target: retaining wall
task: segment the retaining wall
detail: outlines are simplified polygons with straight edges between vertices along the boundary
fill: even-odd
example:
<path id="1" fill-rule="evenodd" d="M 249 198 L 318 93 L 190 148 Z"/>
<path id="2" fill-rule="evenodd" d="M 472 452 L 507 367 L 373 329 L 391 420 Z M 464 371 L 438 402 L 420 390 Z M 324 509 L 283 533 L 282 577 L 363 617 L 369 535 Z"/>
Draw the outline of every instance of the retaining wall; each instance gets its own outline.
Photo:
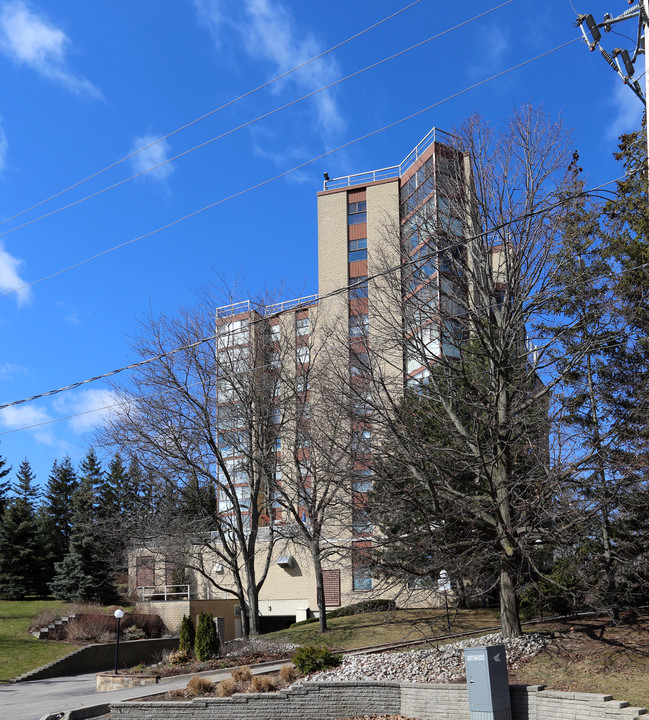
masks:
<path id="1" fill-rule="evenodd" d="M 190 702 L 155 702 L 119 703 L 111 705 L 111 718 L 123 720 L 328 720 L 358 715 L 399 714 L 420 720 L 469 720 L 470 716 L 466 684 L 422 684 L 379 682 L 337 682 L 333 683 L 305 683 L 292 690 L 263 694 L 243 694 L 228 698 L 198 698 Z M 644 708 L 630 707 L 627 702 L 614 701 L 610 695 L 562 692 L 547 690 L 542 686 L 511 685 L 510 690 L 512 709 L 512 720 L 633 720 L 647 712 Z"/>
<path id="2" fill-rule="evenodd" d="M 59 659 L 19 677 L 14 680 L 16 682 L 45 679 L 114 669 L 115 655 L 115 642 L 102 644 L 94 644 L 83 647 Z M 172 638 L 149 639 L 128 641 L 120 641 L 119 650 L 119 668 L 134 666 L 142 662 L 147 663 L 153 662 L 156 656 L 163 651 L 177 649 L 179 641 L 178 637 Z"/>

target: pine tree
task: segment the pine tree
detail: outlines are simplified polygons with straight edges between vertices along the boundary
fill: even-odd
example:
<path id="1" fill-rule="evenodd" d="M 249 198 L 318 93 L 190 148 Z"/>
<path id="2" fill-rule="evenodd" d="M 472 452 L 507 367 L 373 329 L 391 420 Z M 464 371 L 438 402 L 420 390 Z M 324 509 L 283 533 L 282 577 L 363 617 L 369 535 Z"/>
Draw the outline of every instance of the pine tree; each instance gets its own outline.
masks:
<path id="1" fill-rule="evenodd" d="M 196 632 L 194 624 L 190 616 L 183 615 L 183 618 L 181 622 L 179 638 L 179 650 L 193 652 L 195 643 Z"/>
<path id="2" fill-rule="evenodd" d="M 200 612 L 196 628 L 195 643 L 195 652 L 196 658 L 200 661 L 205 661 L 218 656 L 220 646 L 220 642 L 212 616 L 208 613 Z"/>
<path id="3" fill-rule="evenodd" d="M 52 528 L 51 547 L 55 561 L 60 561 L 69 550 L 69 542 L 72 524 L 72 501 L 73 495 L 78 486 L 78 480 L 69 456 L 65 456 L 60 464 L 55 460 L 52 467 L 45 493 L 44 509 L 51 520 Z"/>
<path id="4" fill-rule="evenodd" d="M 4 480 L 9 474 L 11 472 L 12 466 L 6 467 L 6 459 L 0 455 L 0 521 L 8 504 L 8 496 L 10 488 L 10 482 Z"/>
<path id="5" fill-rule="evenodd" d="M 73 496 L 73 518 L 68 552 L 61 561 L 55 564 L 56 574 L 51 584 L 52 591 L 59 599 L 77 601 L 96 601 L 104 603 L 113 600 L 117 592 L 111 580 L 111 557 L 101 537 L 97 517 L 97 497 L 96 488 L 103 480 L 103 473 L 95 452 L 91 449 L 80 465 L 81 475 L 80 483 Z"/>
<path id="6" fill-rule="evenodd" d="M 40 559 L 40 545 L 36 517 L 36 504 L 38 493 L 34 486 L 34 477 L 29 462 L 25 459 L 21 464 L 12 489 L 13 495 L 5 512 L 0 530 L 0 597 L 7 599 L 22 599 L 29 595 L 37 594 L 42 591 Z"/>

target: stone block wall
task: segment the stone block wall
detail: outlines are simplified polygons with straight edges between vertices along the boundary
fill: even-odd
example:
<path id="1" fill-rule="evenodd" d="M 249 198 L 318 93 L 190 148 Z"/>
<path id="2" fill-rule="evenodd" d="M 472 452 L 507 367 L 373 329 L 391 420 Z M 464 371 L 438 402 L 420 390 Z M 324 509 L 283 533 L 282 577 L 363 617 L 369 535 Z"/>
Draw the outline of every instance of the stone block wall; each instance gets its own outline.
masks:
<path id="1" fill-rule="evenodd" d="M 111 706 L 111 720 L 238 720 L 328 720 L 359 715 L 399 714 L 420 720 L 470 720 L 467 689 L 465 684 L 422 684 L 379 682 L 338 682 L 334 683 L 306 683 L 291 690 L 274 693 L 238 695 L 231 698 L 199 698 L 189 702 L 155 702 L 119 703 Z M 541 686 L 510 686 L 513 720 L 634 720 L 647 713 L 644 708 L 630 707 L 628 703 L 613 700 L 611 696 L 585 693 L 570 693 L 546 690 Z"/>

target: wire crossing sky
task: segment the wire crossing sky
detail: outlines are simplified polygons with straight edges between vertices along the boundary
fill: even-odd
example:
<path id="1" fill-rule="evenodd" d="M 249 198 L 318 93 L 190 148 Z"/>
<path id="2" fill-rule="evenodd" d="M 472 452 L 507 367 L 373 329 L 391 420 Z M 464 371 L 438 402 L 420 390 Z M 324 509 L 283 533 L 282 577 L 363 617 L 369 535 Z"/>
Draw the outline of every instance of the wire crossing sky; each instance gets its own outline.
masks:
<path id="1" fill-rule="evenodd" d="M 281 0 L 183 0 L 162 6 L 153 0 L 101 4 L 0 0 L 0 221 L 0 234 L 26 222 L 30 224 L 0 237 L 0 295 L 21 287 L 1 300 L 0 405 L 133 362 L 126 337 L 137 333 L 137 318 L 193 304 L 197 289 L 224 277 L 236 301 L 269 289 L 281 300 L 317 292 L 316 198 L 325 170 L 332 177 L 394 165 L 434 126 L 449 131 L 473 112 L 496 124 L 520 103 L 538 104 L 570 128 L 591 188 L 621 174 L 612 157 L 619 134 L 637 127 L 641 108 L 634 95 L 578 41 L 511 72 L 504 72 L 580 36 L 575 12 L 620 14 L 627 6 L 622 0 L 591 0 L 586 8 L 570 0 L 448 3 L 377 0 L 372 4 L 332 1 L 325 6 Z M 108 386 L 98 383 L 0 411 L 0 433 L 66 416 L 62 421 L 3 436 L 0 451 L 14 467 L 27 455 L 40 482 L 45 481 L 53 460 L 69 453 L 75 463 L 85 452 L 101 413 L 87 410 L 112 405 Z M 99 254 L 102 258 L 34 285 L 37 280 Z M 147 238 L 105 255 L 106 250 L 138 236 Z M 419 47 L 412 47 L 461 23 L 467 23 Z M 72 207 L 34 222 L 29 222 L 69 203 Z M 412 49 L 365 72 L 358 72 L 407 49 Z M 274 110 L 307 96 L 278 113 Z"/>

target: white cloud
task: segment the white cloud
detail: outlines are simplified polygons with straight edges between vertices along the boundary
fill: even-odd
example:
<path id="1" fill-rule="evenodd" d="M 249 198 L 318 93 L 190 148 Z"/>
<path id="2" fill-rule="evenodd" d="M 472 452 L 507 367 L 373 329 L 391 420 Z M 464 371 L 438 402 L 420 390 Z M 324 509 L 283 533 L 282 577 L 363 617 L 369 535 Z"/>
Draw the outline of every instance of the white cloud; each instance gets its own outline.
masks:
<path id="1" fill-rule="evenodd" d="M 471 54 L 471 62 L 469 66 L 469 76 L 473 78 L 480 78 L 501 68 L 504 59 L 511 47 L 509 35 L 506 29 L 498 25 L 492 24 L 485 31 L 481 31 L 476 43 L 475 52 Z"/>
<path id="2" fill-rule="evenodd" d="M 26 404 L 13 406 L 0 410 L 0 425 L 8 430 L 29 428 L 37 440 L 42 443 L 48 445 L 55 445 L 55 436 L 51 429 L 47 427 L 29 427 L 43 423 L 47 423 L 51 418 L 49 414 L 41 408 L 36 407 L 32 404 Z"/>
<path id="3" fill-rule="evenodd" d="M 27 282 L 19 273 L 20 268 L 24 261 L 14 257 L 6 251 L 0 240 L 0 292 L 6 292 L 21 288 L 15 293 L 19 306 L 26 304 L 31 300 L 32 295 L 30 287 L 22 287 Z"/>
<path id="4" fill-rule="evenodd" d="M 6 166 L 6 157 L 8 149 L 8 142 L 4 130 L 0 124 L 0 172 L 2 172 Z"/>
<path id="5" fill-rule="evenodd" d="M 163 140 L 156 142 L 156 136 L 152 134 L 148 134 L 136 138 L 129 153 L 136 153 L 131 159 L 131 164 L 134 172 L 139 173 L 146 172 L 148 177 L 157 182 L 164 183 L 173 172 L 174 168 L 171 163 L 166 162 L 169 156 L 169 146 L 167 142 Z M 140 148 L 147 148 L 140 152 L 137 152 Z"/>
<path id="6" fill-rule="evenodd" d="M 246 51 L 251 58 L 270 64 L 274 75 L 280 74 L 297 66 L 319 53 L 323 49 L 312 34 L 298 27 L 286 6 L 279 0 L 243 0 L 240 6 L 242 10 L 238 16 L 232 14 L 232 6 L 228 6 L 229 12 L 225 12 L 221 0 L 194 0 L 199 20 L 210 29 L 216 45 L 220 46 L 223 33 L 234 28 L 243 39 Z M 276 92 L 289 82 L 304 92 L 312 91 L 331 82 L 340 74 L 337 65 L 331 58 L 323 58 L 290 75 L 286 80 L 272 86 Z M 345 123 L 332 90 L 319 93 L 310 101 L 315 104 L 319 128 L 329 137 L 343 129 Z"/>
<path id="7" fill-rule="evenodd" d="M 607 130 L 607 139 L 614 141 L 618 139 L 621 134 L 636 131 L 640 126 L 644 107 L 638 98 L 628 86 L 624 85 L 620 79 L 616 78 L 610 103 L 615 109 L 615 114 L 612 120 L 608 125 Z"/>
<path id="8" fill-rule="evenodd" d="M 100 97 L 101 93 L 91 82 L 75 74 L 68 68 L 66 56 L 71 41 L 64 32 L 50 23 L 47 18 L 38 14 L 25 0 L 11 0 L 0 5 L 0 50 L 17 64 L 25 65 L 45 77 L 61 84 L 72 92 Z"/>
<path id="9" fill-rule="evenodd" d="M 71 394 L 59 396 L 55 404 L 58 413 L 65 415 L 77 415 L 69 419 L 68 423 L 71 430 L 77 434 L 81 434 L 94 429 L 102 424 L 118 408 L 112 408 L 120 400 L 111 390 L 91 388 L 84 390 L 79 390 Z"/>

